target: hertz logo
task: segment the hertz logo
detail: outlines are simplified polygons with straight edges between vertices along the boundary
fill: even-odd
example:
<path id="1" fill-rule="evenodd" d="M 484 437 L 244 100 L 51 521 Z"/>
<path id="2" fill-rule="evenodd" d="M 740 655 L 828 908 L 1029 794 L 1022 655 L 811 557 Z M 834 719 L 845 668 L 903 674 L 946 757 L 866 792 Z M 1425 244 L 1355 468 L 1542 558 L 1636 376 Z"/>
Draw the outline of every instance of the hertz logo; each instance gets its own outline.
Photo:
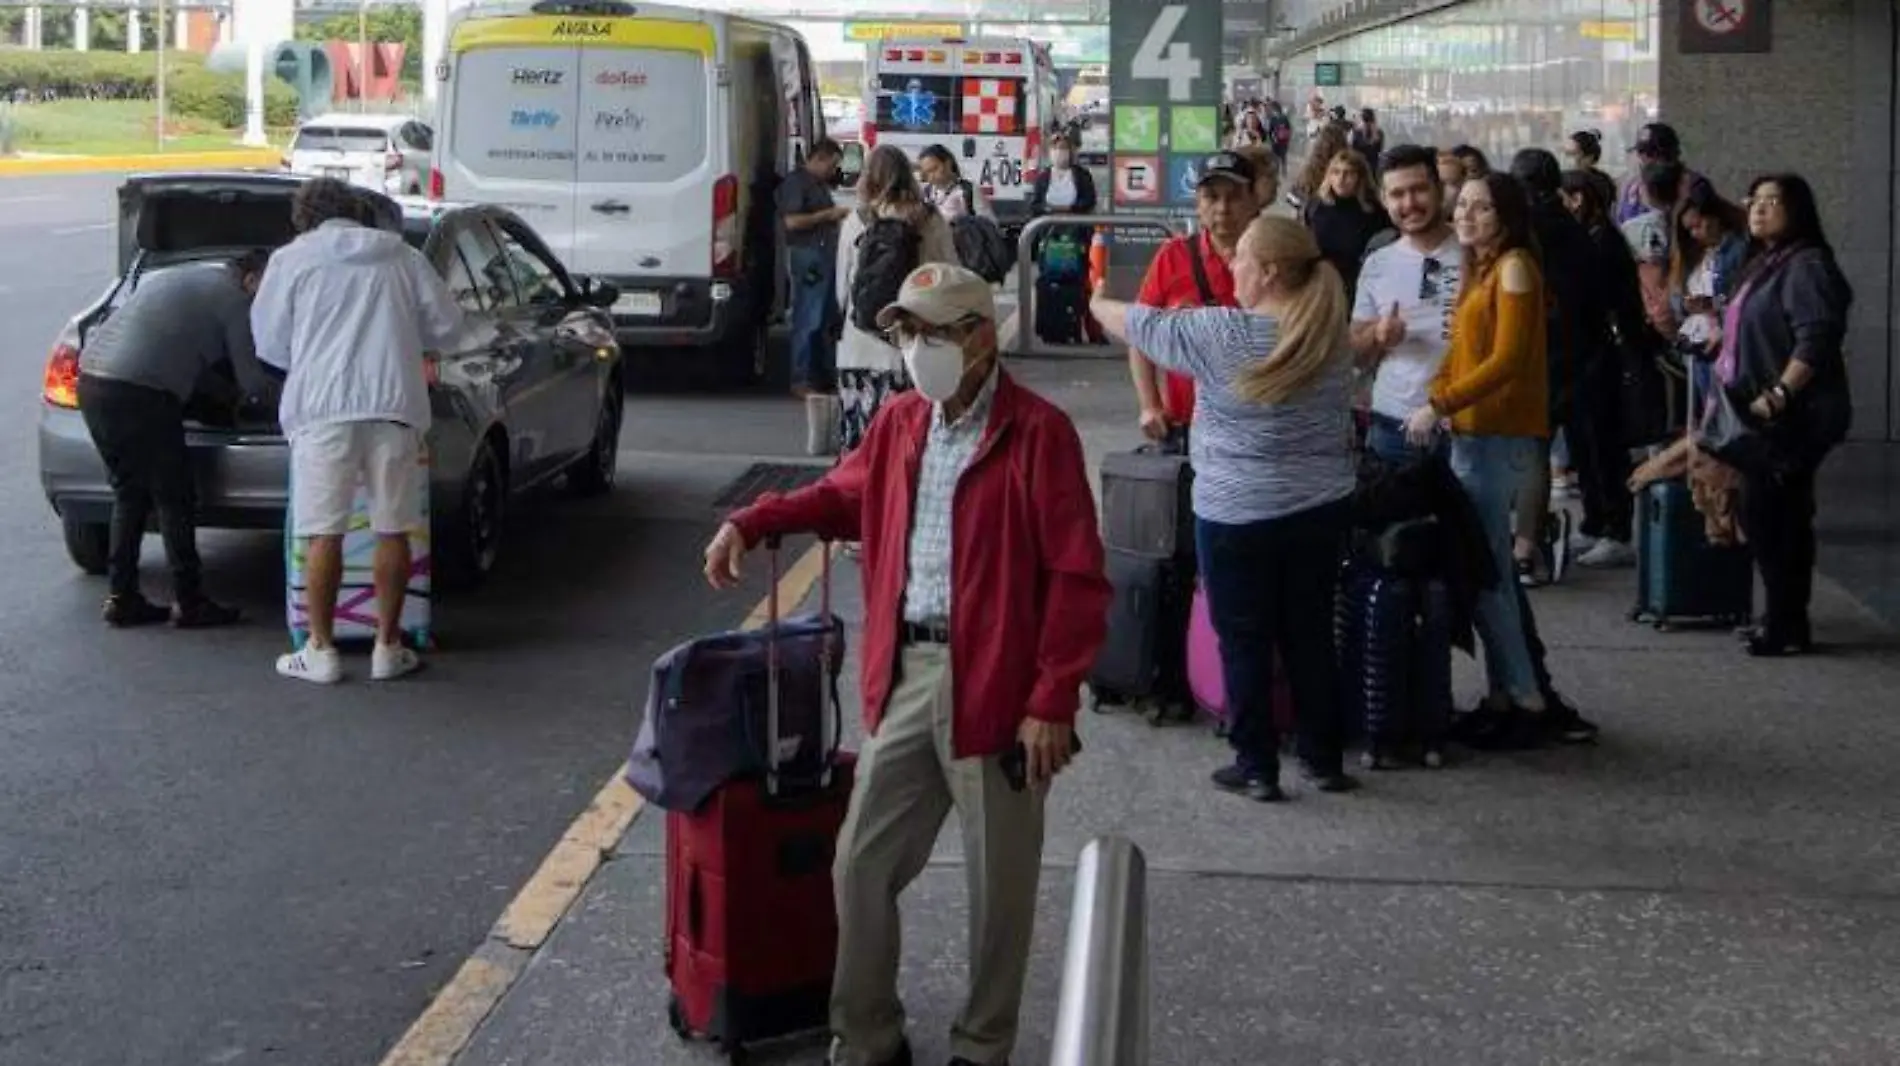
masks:
<path id="1" fill-rule="evenodd" d="M 612 36 L 614 23 L 610 20 L 562 20 L 553 27 L 552 36 L 559 38 L 599 38 Z"/>

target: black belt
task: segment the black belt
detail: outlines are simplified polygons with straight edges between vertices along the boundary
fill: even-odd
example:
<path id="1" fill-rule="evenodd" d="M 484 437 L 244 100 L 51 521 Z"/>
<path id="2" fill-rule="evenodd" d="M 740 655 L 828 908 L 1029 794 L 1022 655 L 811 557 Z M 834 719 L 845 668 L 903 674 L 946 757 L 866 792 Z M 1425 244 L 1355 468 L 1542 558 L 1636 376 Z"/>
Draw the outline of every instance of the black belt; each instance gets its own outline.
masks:
<path id="1" fill-rule="evenodd" d="M 900 635 L 903 645 L 926 644 L 948 645 L 950 641 L 950 627 L 943 623 L 921 623 L 905 621 L 901 624 Z"/>

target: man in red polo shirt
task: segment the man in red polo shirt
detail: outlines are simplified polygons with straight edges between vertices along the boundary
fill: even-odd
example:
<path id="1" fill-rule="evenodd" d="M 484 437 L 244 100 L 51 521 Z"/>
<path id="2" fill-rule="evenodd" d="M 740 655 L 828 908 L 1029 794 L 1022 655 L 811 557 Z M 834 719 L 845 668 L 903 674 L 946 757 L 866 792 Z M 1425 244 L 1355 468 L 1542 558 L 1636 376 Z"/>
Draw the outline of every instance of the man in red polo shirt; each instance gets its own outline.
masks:
<path id="1" fill-rule="evenodd" d="M 1208 157 L 1201 166 L 1197 197 L 1198 233 L 1169 239 L 1158 249 L 1135 302 L 1150 307 L 1235 306 L 1235 285 L 1230 263 L 1240 238 L 1262 210 L 1256 194 L 1257 171 L 1252 162 L 1235 152 L 1221 152 Z M 1138 351 L 1130 350 L 1131 373 L 1141 409 L 1140 427 L 1150 439 L 1163 440 L 1173 426 L 1186 426 L 1192 419 L 1195 393 L 1192 378 L 1162 371 Z"/>

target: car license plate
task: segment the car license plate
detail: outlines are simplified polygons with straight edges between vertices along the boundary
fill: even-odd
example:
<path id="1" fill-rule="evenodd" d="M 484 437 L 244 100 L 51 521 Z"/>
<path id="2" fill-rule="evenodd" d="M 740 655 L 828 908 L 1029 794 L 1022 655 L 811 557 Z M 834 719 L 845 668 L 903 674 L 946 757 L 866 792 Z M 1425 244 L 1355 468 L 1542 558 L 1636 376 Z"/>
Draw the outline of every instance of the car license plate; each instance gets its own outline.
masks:
<path id="1" fill-rule="evenodd" d="M 622 294 L 615 302 L 613 310 L 616 315 L 647 317 L 657 317 L 663 313 L 663 303 L 661 295 L 656 292 L 633 292 Z"/>
<path id="2" fill-rule="evenodd" d="M 341 181 L 349 181 L 352 173 L 349 168 L 339 167 L 325 167 L 320 171 L 323 177 Z"/>

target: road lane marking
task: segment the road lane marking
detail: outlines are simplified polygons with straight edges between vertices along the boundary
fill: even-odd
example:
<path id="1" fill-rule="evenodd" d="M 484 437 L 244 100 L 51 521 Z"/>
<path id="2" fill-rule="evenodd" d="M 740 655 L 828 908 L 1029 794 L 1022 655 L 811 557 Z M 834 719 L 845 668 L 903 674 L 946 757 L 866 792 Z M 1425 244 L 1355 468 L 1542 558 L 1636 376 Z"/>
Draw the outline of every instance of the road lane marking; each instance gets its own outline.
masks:
<path id="1" fill-rule="evenodd" d="M 116 227 L 119 223 L 113 222 L 104 222 L 70 227 L 55 228 L 48 232 L 53 236 L 65 236 L 100 231 Z"/>
<path id="2" fill-rule="evenodd" d="M 506 908 L 485 939 L 383 1059 L 380 1066 L 450 1066 L 516 982 L 646 805 L 626 782 L 624 763 L 598 792 Z M 814 544 L 782 572 L 776 588 L 782 610 L 800 603 L 822 576 L 828 544 Z M 770 596 L 760 600 L 742 624 L 745 629 L 761 627 L 770 615 Z"/>

